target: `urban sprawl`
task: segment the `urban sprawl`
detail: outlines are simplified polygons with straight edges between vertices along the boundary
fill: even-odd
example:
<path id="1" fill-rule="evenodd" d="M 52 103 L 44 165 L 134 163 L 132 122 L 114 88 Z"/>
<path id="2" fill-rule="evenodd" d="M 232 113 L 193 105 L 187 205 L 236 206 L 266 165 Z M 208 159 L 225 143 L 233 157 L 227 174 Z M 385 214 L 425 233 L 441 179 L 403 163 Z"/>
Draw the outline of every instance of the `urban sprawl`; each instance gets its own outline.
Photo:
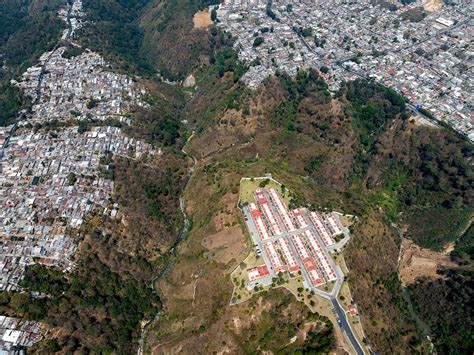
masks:
<path id="1" fill-rule="evenodd" d="M 454 0 L 434 13 L 425 12 L 420 1 L 403 6 L 398 2 L 367 0 L 354 1 L 342 0 L 228 0 L 216 8 L 218 25 L 233 35 L 236 39 L 234 46 L 241 60 L 249 65 L 249 69 L 242 79 L 253 89 L 269 76 L 279 71 L 294 76 L 299 68 L 318 68 L 332 91 L 336 91 L 342 82 L 359 78 L 372 78 L 402 93 L 409 101 L 413 109 L 425 109 L 474 141 L 473 114 L 473 51 L 472 40 L 473 28 L 471 22 L 473 11 L 472 2 L 467 0 Z"/>
<path id="2" fill-rule="evenodd" d="M 74 236 L 88 213 L 92 211 L 115 218 L 119 213 L 119 205 L 113 202 L 114 183 L 111 177 L 111 158 L 115 155 L 136 159 L 146 159 L 160 153 L 147 144 L 125 136 L 119 128 L 107 126 L 105 122 L 97 127 L 88 128 L 75 122 L 116 120 L 126 124 L 131 122 L 127 115 L 131 107 L 147 105 L 139 98 L 147 93 L 130 78 L 108 71 L 106 62 L 100 55 L 86 49 L 80 55 L 69 58 L 64 55 L 67 47 L 58 47 L 42 55 L 37 65 L 28 69 L 20 82 L 13 82 L 32 98 L 33 105 L 30 113 L 24 112 L 17 123 L 8 127 L 0 128 L 0 213 L 0 291 L 19 291 L 26 266 L 37 264 L 60 267 L 64 272 L 73 269 L 77 241 Z M 9 351 L 31 345 L 44 335 L 42 324 L 8 317 L 0 317 L 0 352 Z M 78 46 L 73 41 L 73 33 L 83 25 L 82 1 L 74 0 L 58 14 L 67 25 L 62 36 L 62 41 L 68 41 L 70 46 Z"/>

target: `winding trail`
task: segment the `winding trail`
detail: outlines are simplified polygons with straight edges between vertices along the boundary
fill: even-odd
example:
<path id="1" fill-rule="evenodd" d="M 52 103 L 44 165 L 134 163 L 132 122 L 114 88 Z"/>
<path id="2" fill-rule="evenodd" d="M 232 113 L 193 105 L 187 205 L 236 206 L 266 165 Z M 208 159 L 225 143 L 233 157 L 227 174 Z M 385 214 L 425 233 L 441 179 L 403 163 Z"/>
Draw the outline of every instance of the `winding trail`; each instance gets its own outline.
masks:
<path id="1" fill-rule="evenodd" d="M 177 255 L 177 249 L 180 244 L 186 237 L 190 229 L 191 223 L 186 211 L 186 193 L 189 182 L 195 170 L 197 164 L 197 160 L 195 156 L 185 150 L 186 145 L 189 143 L 194 136 L 195 132 L 193 131 L 190 137 L 188 138 L 181 151 L 186 157 L 191 159 L 192 163 L 184 179 L 184 186 L 183 191 L 179 200 L 180 202 L 180 209 L 184 219 L 184 225 L 179 235 L 172 245 L 168 253 L 171 253 L 171 257 L 166 267 L 155 276 L 151 281 L 151 287 L 154 293 L 158 295 L 156 287 L 157 281 L 164 277 L 174 264 L 174 259 Z M 148 329 L 152 323 L 159 319 L 162 310 L 158 310 L 154 317 L 146 321 L 142 328 L 141 335 L 139 341 L 139 346 L 137 352 L 138 355 L 144 355 L 144 342 Z"/>

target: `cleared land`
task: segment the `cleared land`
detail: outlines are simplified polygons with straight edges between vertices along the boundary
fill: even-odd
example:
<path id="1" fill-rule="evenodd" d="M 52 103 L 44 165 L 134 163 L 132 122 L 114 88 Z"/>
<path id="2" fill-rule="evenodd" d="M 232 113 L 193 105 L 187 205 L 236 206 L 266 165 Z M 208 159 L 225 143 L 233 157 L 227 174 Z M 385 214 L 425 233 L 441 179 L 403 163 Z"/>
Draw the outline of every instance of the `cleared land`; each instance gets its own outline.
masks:
<path id="1" fill-rule="evenodd" d="M 421 248 L 413 242 L 405 238 L 402 242 L 402 252 L 400 260 L 400 265 L 399 274 L 402 282 L 406 285 L 413 283 L 418 277 L 426 276 L 432 278 L 444 278 L 447 276 L 437 272 L 442 268 L 454 268 L 457 266 L 445 252 L 437 252 L 427 249 Z"/>
<path id="2" fill-rule="evenodd" d="M 433 12 L 438 11 L 442 8 L 443 4 L 443 0 L 428 0 L 424 5 L 424 9 L 429 12 Z"/>
<path id="3" fill-rule="evenodd" d="M 194 26 L 194 28 L 198 28 L 201 29 L 210 27 L 212 25 L 213 21 L 211 20 L 211 16 L 209 11 L 198 11 L 194 16 L 193 20 Z"/>

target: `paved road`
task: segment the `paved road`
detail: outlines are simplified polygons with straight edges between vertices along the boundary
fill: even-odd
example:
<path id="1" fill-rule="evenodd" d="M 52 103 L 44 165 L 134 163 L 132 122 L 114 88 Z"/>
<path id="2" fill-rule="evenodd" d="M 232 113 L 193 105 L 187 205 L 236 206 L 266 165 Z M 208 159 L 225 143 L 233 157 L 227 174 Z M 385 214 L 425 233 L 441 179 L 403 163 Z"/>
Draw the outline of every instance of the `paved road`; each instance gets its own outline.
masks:
<path id="1" fill-rule="evenodd" d="M 251 214 L 248 208 L 248 206 L 244 206 L 242 209 L 246 218 L 246 223 L 251 235 L 253 242 L 257 245 L 261 252 L 261 254 L 260 254 L 263 258 L 265 263 L 268 267 L 271 276 L 274 277 L 277 275 L 271 266 L 272 265 L 268 256 L 264 248 L 263 247 L 263 242 L 262 242 L 257 229 L 253 222 Z"/>
<path id="2" fill-rule="evenodd" d="M 340 326 L 342 331 L 346 334 L 354 349 L 358 355 L 364 355 L 365 353 L 356 338 L 347 320 L 345 312 L 341 306 L 340 307 L 339 303 L 336 298 L 332 298 L 331 301 L 332 305 L 333 305 L 339 320 L 340 320 Z"/>
<path id="3" fill-rule="evenodd" d="M 347 320 L 344 309 L 338 304 L 337 297 L 344 281 L 344 274 L 341 268 L 335 264 L 333 259 L 329 255 L 328 251 L 319 235 L 313 229 L 313 232 L 321 245 L 337 275 L 337 279 L 331 292 L 326 292 L 314 287 L 308 274 L 307 274 L 303 264 L 290 238 L 292 234 L 300 232 L 302 229 L 299 229 L 293 232 L 289 232 L 284 229 L 283 234 L 279 236 L 275 236 L 263 242 L 260 238 L 256 227 L 253 222 L 248 206 L 244 206 L 242 209 L 246 219 L 246 223 L 252 236 L 255 245 L 256 243 L 262 252 L 261 254 L 273 277 L 275 273 L 271 266 L 272 265 L 267 254 L 263 246 L 264 244 L 280 238 L 286 239 L 299 265 L 303 276 L 308 286 L 315 294 L 331 301 L 341 322 L 340 326 L 343 332 L 345 332 L 353 347 L 357 354 L 364 354 L 364 353 L 353 332 Z M 265 193 L 271 209 L 273 210 L 275 217 L 283 229 L 284 224 L 275 207 L 269 195 Z M 306 214 L 306 220 L 311 220 Z M 313 228 L 311 226 L 304 229 Z"/>

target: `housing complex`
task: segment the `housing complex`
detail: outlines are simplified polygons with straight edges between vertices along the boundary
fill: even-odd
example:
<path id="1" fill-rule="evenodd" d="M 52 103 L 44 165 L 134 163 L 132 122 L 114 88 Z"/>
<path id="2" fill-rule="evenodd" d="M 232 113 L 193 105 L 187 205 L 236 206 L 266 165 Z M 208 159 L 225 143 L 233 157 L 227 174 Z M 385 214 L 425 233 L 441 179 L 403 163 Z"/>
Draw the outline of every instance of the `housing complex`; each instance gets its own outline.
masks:
<path id="1" fill-rule="evenodd" d="M 335 215 L 331 213 L 322 213 L 309 211 L 304 208 L 289 211 L 279 192 L 275 189 L 258 189 L 254 192 L 255 202 L 243 207 L 245 214 L 251 216 L 246 218 L 254 243 L 258 251 L 263 257 L 262 265 L 247 270 L 249 278 L 248 288 L 251 289 L 257 285 L 269 285 L 279 273 L 287 273 L 291 277 L 302 275 L 304 279 L 304 286 L 309 289 L 314 289 L 326 283 L 336 281 L 338 277 L 343 278 L 343 274 L 336 266 L 329 253 L 328 247 L 335 244 L 334 236 L 343 234 L 343 228 Z"/>

